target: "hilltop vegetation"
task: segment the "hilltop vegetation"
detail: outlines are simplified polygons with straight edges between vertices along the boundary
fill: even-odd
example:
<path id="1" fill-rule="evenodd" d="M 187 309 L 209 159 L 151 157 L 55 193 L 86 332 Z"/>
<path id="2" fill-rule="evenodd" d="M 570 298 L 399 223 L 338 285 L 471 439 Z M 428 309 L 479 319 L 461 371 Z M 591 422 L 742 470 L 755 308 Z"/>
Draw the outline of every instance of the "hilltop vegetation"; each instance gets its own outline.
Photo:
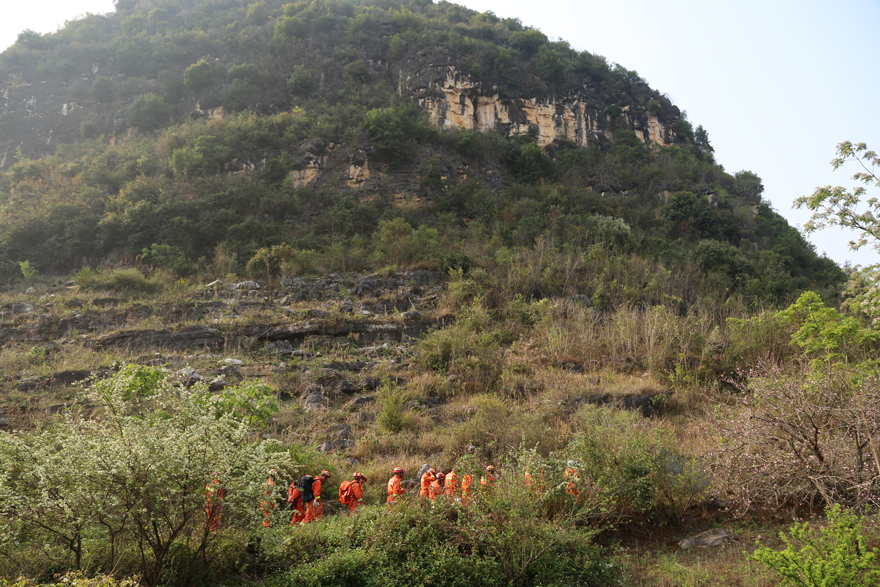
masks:
<path id="1" fill-rule="evenodd" d="M 444 2 L 376 0 L 347 1 L 118 0 L 116 13 L 80 18 L 50 36 L 26 32 L 0 58 L 0 78 L 12 97 L 1 107 L 0 218 L 0 373 L 0 577 L 40 581 L 70 571 L 172 585 L 258 583 L 272 585 L 458 585 L 686 584 L 775 585 L 774 576 L 747 563 L 756 538 L 792 518 L 818 515 L 834 505 L 869 513 L 880 506 L 878 335 L 866 282 L 844 292 L 848 274 L 816 251 L 765 199 L 761 179 L 747 170 L 730 174 L 715 160 L 708 133 L 635 73 L 520 23 Z M 493 89 L 502 100 L 550 99 L 576 94 L 600 114 L 593 135 L 577 141 L 501 124 L 485 132 L 435 124 L 420 100 L 440 90 L 418 77 L 428 70 Z M 497 486 L 467 503 L 410 501 L 386 512 L 384 483 L 396 465 L 412 477 L 424 463 L 478 476 L 487 463 L 498 467 Z M 280 486 L 326 468 L 332 475 L 323 523 L 291 528 L 289 510 L 277 508 L 263 528 L 262 485 L 268 467 L 280 470 Z M 834 510 L 833 529 L 857 547 L 835 569 L 865 579 L 877 567 L 862 536 L 877 540 L 877 521 Z M 742 541 L 722 552 L 666 552 L 667 544 L 717 524 L 736 532 Z M 337 516 L 336 487 L 357 469 L 368 477 L 365 510 L 353 519 Z M 204 488 L 218 472 L 230 493 L 218 532 L 206 524 Z M 665 129 L 662 142 L 644 138 L 647 119 Z M 799 569 L 799 554 L 760 556 Z M 569 468 L 580 478 L 579 495 L 571 494 Z M 539 490 L 525 489 L 525 474 L 540 479 Z"/>

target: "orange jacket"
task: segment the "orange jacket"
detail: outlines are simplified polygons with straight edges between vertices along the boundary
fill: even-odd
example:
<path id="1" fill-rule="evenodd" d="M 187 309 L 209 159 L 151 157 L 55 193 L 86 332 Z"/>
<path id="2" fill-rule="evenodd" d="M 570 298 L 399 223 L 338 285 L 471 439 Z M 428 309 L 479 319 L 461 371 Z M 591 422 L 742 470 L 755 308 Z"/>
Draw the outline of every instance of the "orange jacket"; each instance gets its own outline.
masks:
<path id="1" fill-rule="evenodd" d="M 472 475 L 468 474 L 463 477 L 462 480 L 461 490 L 462 492 L 462 500 L 466 501 L 470 498 L 471 494 L 471 488 L 473 481 Z"/>
<path id="2" fill-rule="evenodd" d="M 319 476 L 314 479 L 312 486 L 312 490 L 315 500 L 318 500 L 320 498 L 322 486 L 322 477 Z"/>
<path id="3" fill-rule="evenodd" d="M 494 485 L 495 479 L 493 475 L 487 475 L 481 477 L 481 487 L 485 489 L 490 487 Z"/>
<path id="4" fill-rule="evenodd" d="M 580 479 L 578 472 L 574 468 L 568 467 L 565 471 L 564 475 L 566 482 L 566 493 L 575 497 L 578 497 L 580 493 L 578 486 Z"/>
<path id="5" fill-rule="evenodd" d="M 458 492 L 458 477 L 453 469 L 446 477 L 445 484 L 445 493 L 447 497 L 452 498 L 456 497 Z"/>
<path id="6" fill-rule="evenodd" d="M 397 475 L 393 475 L 389 480 L 387 485 L 388 491 L 387 503 L 391 504 L 396 502 L 398 497 L 405 494 L 406 490 L 401 487 L 401 478 Z"/>
<path id="7" fill-rule="evenodd" d="M 545 490 L 544 483 L 544 471 L 542 467 L 536 482 L 529 472 L 525 472 L 525 485 L 527 489 L 531 489 L 539 498 Z"/>
<path id="8" fill-rule="evenodd" d="M 361 484 L 355 481 L 350 480 L 343 482 L 340 486 L 340 502 L 347 505 L 352 501 L 357 504 L 361 504 L 363 501 L 363 490 Z M 345 497 L 349 498 L 344 500 Z"/>
<path id="9" fill-rule="evenodd" d="M 435 480 L 431 484 L 429 489 L 430 493 L 429 497 L 433 501 L 436 497 L 444 495 L 444 486 L 440 482 L 439 478 L 435 477 Z"/>
<path id="10" fill-rule="evenodd" d="M 218 503 L 225 497 L 225 490 L 221 485 L 218 479 L 214 479 L 211 483 L 207 484 L 205 490 L 205 501 L 206 507 L 211 507 L 215 505 L 215 498 Z"/>
<path id="11" fill-rule="evenodd" d="M 435 476 L 428 471 L 426 471 L 423 475 L 421 479 L 419 498 L 433 498 L 431 486 L 436 480 Z"/>

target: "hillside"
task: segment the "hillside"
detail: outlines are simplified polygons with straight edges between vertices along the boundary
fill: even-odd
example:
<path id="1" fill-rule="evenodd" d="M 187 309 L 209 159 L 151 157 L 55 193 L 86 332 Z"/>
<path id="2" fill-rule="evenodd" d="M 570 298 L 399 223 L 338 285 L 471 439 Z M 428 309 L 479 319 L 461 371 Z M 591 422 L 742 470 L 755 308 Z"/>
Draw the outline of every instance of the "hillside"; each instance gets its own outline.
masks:
<path id="1" fill-rule="evenodd" d="M 0 58 L 0 433 L 0 578 L 42 580 L 74 570 L 158 584 L 377 585 L 440 585 L 777 584 L 772 572 L 749 562 L 757 541 L 784 547 L 775 535 L 793 519 L 818 516 L 835 503 L 863 513 L 880 504 L 875 442 L 880 430 L 876 327 L 839 305 L 848 274 L 815 251 L 764 199 L 761 179 L 747 170 L 729 174 L 715 158 L 707 132 L 637 74 L 511 20 L 444 2 L 377 0 L 348 1 L 118 0 L 116 13 L 74 20 L 52 35 L 25 33 Z M 331 474 L 323 522 L 292 528 L 282 488 L 324 468 Z M 431 506 L 413 496 L 423 464 L 479 479 L 496 466 L 495 484 L 475 489 L 473 499 L 439 499 Z M 369 478 L 358 517 L 341 516 L 335 490 L 357 470 Z M 679 541 L 714 527 L 729 548 L 678 550 Z M 386 509 L 386 480 L 400 466 L 410 496 Z M 214 478 L 225 490 L 221 519 L 214 527 L 204 497 Z M 845 520 L 870 539 L 878 538 L 877 519 Z M 269 468 L 279 471 L 276 491 L 264 484 Z"/>

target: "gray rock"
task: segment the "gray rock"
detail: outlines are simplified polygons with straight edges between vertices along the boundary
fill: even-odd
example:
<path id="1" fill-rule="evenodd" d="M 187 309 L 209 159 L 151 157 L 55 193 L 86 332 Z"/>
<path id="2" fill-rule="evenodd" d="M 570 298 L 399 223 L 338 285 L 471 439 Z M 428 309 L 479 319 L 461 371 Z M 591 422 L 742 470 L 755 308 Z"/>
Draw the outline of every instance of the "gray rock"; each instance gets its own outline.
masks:
<path id="1" fill-rule="evenodd" d="M 304 401 L 304 408 L 306 412 L 314 412 L 323 409 L 324 395 L 321 390 L 317 390 L 307 396 Z"/>
<path id="2" fill-rule="evenodd" d="M 345 450 L 351 448 L 354 444 L 354 442 L 349 440 L 335 440 L 333 441 L 326 441 L 320 444 L 316 449 L 316 451 L 322 453 L 333 452 L 339 450 Z"/>
<path id="3" fill-rule="evenodd" d="M 739 541 L 734 535 L 728 533 L 722 529 L 716 528 L 682 540 L 679 544 L 680 548 L 684 550 L 697 547 L 699 548 L 725 546 L 733 542 Z"/>
<path id="4" fill-rule="evenodd" d="M 238 359 L 232 358 L 225 358 L 224 361 L 225 364 L 235 366 L 239 366 L 244 364 L 244 361 Z"/>
<path id="5" fill-rule="evenodd" d="M 196 370 L 190 367 L 185 368 L 181 369 L 177 372 L 177 376 L 182 380 L 187 387 L 189 387 L 193 385 L 199 381 L 203 378 L 198 374 Z"/>
<path id="6" fill-rule="evenodd" d="M 410 311 L 404 312 L 400 316 L 406 321 L 410 321 L 421 320 L 421 313 L 415 309 Z"/>
<path id="7" fill-rule="evenodd" d="M 7 418 L 0 418 L 0 429 L 7 429 L 11 427 L 11 423 L 9 419 Z"/>
<path id="8" fill-rule="evenodd" d="M 288 340 L 281 340 L 274 342 L 270 342 L 266 344 L 266 349 L 270 354 L 277 355 L 291 355 L 295 350 L 292 345 Z"/>
<path id="9" fill-rule="evenodd" d="M 324 437 L 329 440 L 346 440 L 351 438 L 352 431 L 350 426 L 344 423 L 332 425 L 327 428 L 324 433 Z"/>
<path id="10" fill-rule="evenodd" d="M 315 318 L 324 318 L 330 315 L 326 311 L 318 309 L 311 309 L 307 311 L 309 316 Z"/>
<path id="11" fill-rule="evenodd" d="M 356 397 L 347 402 L 344 406 L 345 408 L 352 409 L 360 408 L 364 406 L 369 405 L 373 403 L 377 400 L 377 396 L 359 396 L 361 397 Z"/>
<path id="12" fill-rule="evenodd" d="M 237 283 L 232 285 L 232 289 L 239 291 L 246 291 L 259 290 L 260 286 L 258 282 L 251 280 Z"/>
<path id="13" fill-rule="evenodd" d="M 217 377 L 209 383 L 209 391 L 215 392 L 220 391 L 225 388 L 228 384 L 226 380 L 221 377 Z"/>
<path id="14" fill-rule="evenodd" d="M 13 315 L 29 313 L 33 311 L 33 305 L 28 303 L 13 303 L 12 306 L 12 313 Z"/>

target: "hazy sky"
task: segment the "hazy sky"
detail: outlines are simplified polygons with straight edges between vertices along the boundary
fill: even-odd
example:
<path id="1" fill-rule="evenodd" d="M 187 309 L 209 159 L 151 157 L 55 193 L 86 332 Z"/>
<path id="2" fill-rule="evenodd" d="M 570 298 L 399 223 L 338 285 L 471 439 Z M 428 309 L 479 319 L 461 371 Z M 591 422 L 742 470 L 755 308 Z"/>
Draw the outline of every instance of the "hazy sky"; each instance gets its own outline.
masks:
<path id="1" fill-rule="evenodd" d="M 514 17 L 554 38 L 566 40 L 576 49 L 598 54 L 631 70 L 636 70 L 652 87 L 667 94 L 688 116 L 693 124 L 706 127 L 718 161 L 730 174 L 746 168 L 763 178 L 766 196 L 781 214 L 798 227 L 808 219 L 808 213 L 791 209 L 793 200 L 821 185 L 855 186 L 850 177 L 856 168 L 842 168 L 835 173 L 829 164 L 840 141 L 864 142 L 880 152 L 880 83 L 876 63 L 880 53 L 880 0 L 613 0 L 464 0 L 458 2 L 478 11 L 490 10 L 503 17 Z M 113 0 L 33 0 L 6 6 L 0 24 L 0 50 L 10 45 L 24 28 L 49 33 L 80 14 L 112 12 Z M 849 251 L 847 245 L 853 233 L 827 230 L 809 237 L 819 250 L 840 263 L 880 263 L 880 255 L 875 250 Z M 877 187 L 870 194 L 880 196 Z"/>

